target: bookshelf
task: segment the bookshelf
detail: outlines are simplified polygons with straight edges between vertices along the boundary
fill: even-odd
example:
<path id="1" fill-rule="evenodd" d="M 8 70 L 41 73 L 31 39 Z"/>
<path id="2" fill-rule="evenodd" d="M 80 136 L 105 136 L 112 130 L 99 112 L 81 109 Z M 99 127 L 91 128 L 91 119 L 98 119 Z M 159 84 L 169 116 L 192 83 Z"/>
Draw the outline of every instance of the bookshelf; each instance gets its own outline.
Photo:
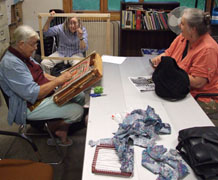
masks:
<path id="1" fill-rule="evenodd" d="M 166 18 L 164 14 L 166 14 L 176 7 L 180 6 L 179 2 L 174 1 L 172 2 L 145 2 L 141 3 L 135 2 L 130 2 L 126 3 L 121 1 L 120 12 L 120 35 L 119 56 L 141 56 L 141 48 L 153 48 L 157 49 L 168 48 L 171 43 L 176 36 L 176 34 L 169 30 L 163 22 L 160 22 L 161 19 L 164 21 L 162 18 Z M 153 21 L 150 19 L 150 25 L 146 24 L 149 20 L 147 22 L 144 19 L 149 12 L 155 13 L 159 12 L 163 14 L 161 18 L 158 20 L 158 17 L 153 17 Z M 152 22 L 155 24 L 154 18 L 156 18 L 156 25 L 152 25 Z M 139 22 L 138 17 L 142 17 Z M 157 27 L 159 23 L 159 28 Z M 137 22 L 138 19 L 138 24 Z"/>

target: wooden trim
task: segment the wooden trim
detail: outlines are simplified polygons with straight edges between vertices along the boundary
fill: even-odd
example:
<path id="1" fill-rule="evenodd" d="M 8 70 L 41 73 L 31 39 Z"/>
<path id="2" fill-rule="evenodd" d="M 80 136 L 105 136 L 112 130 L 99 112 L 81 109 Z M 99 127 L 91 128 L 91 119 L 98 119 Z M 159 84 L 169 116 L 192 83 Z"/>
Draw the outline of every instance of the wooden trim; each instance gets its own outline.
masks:
<path id="1" fill-rule="evenodd" d="M 110 20 L 110 14 L 108 13 L 57 13 L 54 15 L 50 15 L 50 13 L 39 13 L 39 17 L 72 17 L 74 16 L 84 18 L 82 17 L 89 18 L 87 17 L 94 18 L 96 17 L 97 18 L 101 17 L 99 18 L 103 19 L 107 19 L 109 18 Z"/>
<path id="2" fill-rule="evenodd" d="M 104 0 L 100 0 L 100 8 L 99 12 L 103 13 L 104 11 Z"/>
<path id="3" fill-rule="evenodd" d="M 64 12 L 67 13 L 71 13 L 72 11 L 73 3 L 72 5 L 72 0 L 62 0 L 63 8 Z"/>
<path id="4" fill-rule="evenodd" d="M 117 12 L 110 13 L 111 15 L 111 19 L 110 17 L 111 21 L 120 21 L 120 12 L 119 11 Z"/>
<path id="5" fill-rule="evenodd" d="M 205 4 L 206 3 L 205 7 L 206 5 L 205 11 L 210 13 L 211 14 L 212 14 L 212 10 L 215 5 L 215 1 L 213 0 L 206 0 Z"/>
<path id="6" fill-rule="evenodd" d="M 39 28 L 40 37 L 40 41 L 41 53 L 41 57 L 44 57 L 45 56 L 44 51 L 44 45 L 43 36 L 42 27 L 43 29 L 42 24 L 42 18 L 39 14 L 38 16 Z"/>
<path id="7" fill-rule="evenodd" d="M 103 3 L 103 7 L 101 12 L 105 12 L 104 13 L 108 12 L 108 0 L 101 0 Z"/>

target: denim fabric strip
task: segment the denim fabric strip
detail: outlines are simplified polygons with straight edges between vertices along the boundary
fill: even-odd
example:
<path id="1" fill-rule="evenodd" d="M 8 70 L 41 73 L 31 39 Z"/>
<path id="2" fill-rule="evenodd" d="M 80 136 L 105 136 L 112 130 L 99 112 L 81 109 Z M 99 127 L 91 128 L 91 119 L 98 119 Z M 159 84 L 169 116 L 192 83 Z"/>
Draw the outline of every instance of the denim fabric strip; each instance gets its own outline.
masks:
<path id="1" fill-rule="evenodd" d="M 189 172 L 187 167 L 184 162 L 181 158 L 176 152 L 175 150 L 170 150 L 168 153 L 166 148 L 162 145 L 158 145 L 156 146 L 145 148 L 147 149 L 142 152 L 142 166 L 143 166 L 155 174 L 159 174 L 159 176 L 156 180 L 175 180 L 184 178 Z"/>

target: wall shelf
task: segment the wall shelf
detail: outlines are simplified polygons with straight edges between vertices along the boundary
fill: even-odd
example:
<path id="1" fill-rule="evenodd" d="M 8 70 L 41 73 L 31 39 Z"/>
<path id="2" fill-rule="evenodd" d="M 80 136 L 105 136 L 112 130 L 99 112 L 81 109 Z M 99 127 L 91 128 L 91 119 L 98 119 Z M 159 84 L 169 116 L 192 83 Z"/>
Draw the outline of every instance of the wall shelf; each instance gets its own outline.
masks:
<path id="1" fill-rule="evenodd" d="M 143 8 L 142 12 L 143 11 L 150 9 L 152 9 L 158 11 L 165 11 L 169 12 L 173 9 L 179 6 L 181 4 L 178 2 L 153 2 L 133 3 L 134 2 L 129 3 L 121 2 L 120 17 L 120 38 L 119 55 L 122 56 L 141 56 L 141 48 L 149 48 L 160 49 L 169 47 L 169 46 L 173 40 L 176 36 L 176 34 L 169 30 L 153 30 L 139 29 L 141 30 L 133 29 L 126 29 L 122 28 L 122 11 L 124 10 L 128 10 L 129 12 L 129 6 L 130 7 L 138 6 Z M 131 11 L 136 11 L 134 10 L 130 10 Z"/>

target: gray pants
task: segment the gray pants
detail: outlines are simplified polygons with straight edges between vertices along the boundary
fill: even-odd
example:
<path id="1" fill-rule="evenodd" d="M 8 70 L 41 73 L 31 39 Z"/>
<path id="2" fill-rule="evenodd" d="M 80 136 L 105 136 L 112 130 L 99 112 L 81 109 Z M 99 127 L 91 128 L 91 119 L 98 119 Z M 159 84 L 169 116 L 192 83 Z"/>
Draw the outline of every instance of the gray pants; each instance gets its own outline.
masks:
<path id="1" fill-rule="evenodd" d="M 70 124 L 72 123 L 81 121 L 82 116 L 84 111 L 83 106 L 85 103 L 85 96 L 84 92 L 82 92 L 76 96 L 69 102 L 61 106 L 58 106 L 54 103 L 53 98 L 52 96 L 49 97 L 44 99 L 33 111 L 30 111 L 27 107 L 27 119 L 32 120 L 36 120 L 57 119 L 63 119 L 66 123 Z"/>

